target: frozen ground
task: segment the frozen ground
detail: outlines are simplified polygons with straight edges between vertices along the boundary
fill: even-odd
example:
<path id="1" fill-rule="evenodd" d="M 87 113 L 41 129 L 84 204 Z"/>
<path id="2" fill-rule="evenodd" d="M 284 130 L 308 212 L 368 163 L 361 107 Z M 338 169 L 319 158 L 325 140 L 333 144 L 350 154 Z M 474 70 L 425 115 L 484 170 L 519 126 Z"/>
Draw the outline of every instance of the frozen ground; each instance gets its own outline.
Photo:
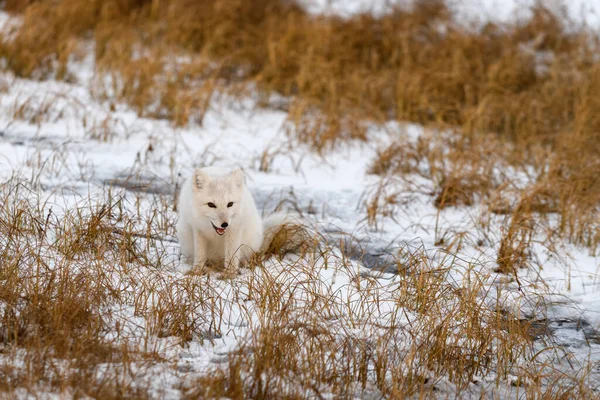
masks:
<path id="1" fill-rule="evenodd" d="M 350 143 L 324 156 L 317 155 L 285 135 L 286 116 L 285 112 L 256 109 L 252 99 L 240 102 L 223 99 L 214 102 L 201 126 L 175 129 L 166 121 L 139 118 L 125 106 L 119 104 L 113 112 L 109 105 L 92 97 L 87 82 L 93 74 L 90 59 L 76 68 L 79 83 L 71 84 L 53 81 L 41 82 L 18 79 L 6 73 L 0 75 L 0 83 L 5 90 L 0 97 L 0 182 L 15 176 L 29 180 L 56 210 L 65 209 L 87 199 L 102 199 L 109 190 L 131 200 L 128 204 L 134 210 L 135 199 L 140 199 L 142 212 L 149 213 L 157 197 L 168 202 L 185 176 L 196 166 L 219 164 L 240 166 L 246 170 L 250 187 L 260 207 L 269 213 L 282 200 L 298 206 L 334 244 L 344 240 L 349 244 L 336 254 L 351 257 L 351 263 L 341 263 L 334 257 L 327 264 L 319 261 L 309 275 L 323 291 L 339 299 L 342 304 L 361 295 L 350 283 L 359 274 L 373 274 L 376 290 L 370 291 L 367 298 L 384 303 L 383 308 L 369 313 L 369 323 L 360 327 L 363 335 L 374 334 L 373 320 L 385 326 L 393 309 L 394 292 L 401 280 L 392 266 L 386 273 L 375 273 L 367 267 L 390 267 L 385 261 L 402 259 L 403 255 L 416 250 L 423 251 L 435 267 L 452 267 L 445 276 L 449 284 L 458 286 L 468 270 L 474 268 L 488 278 L 487 287 L 502 286 L 511 311 L 520 317 L 534 320 L 544 328 L 537 346 L 556 344 L 555 363 L 574 370 L 588 359 L 593 362 L 592 380 L 600 380 L 600 260 L 586 250 L 563 245 L 570 257 L 560 259 L 548 254 L 541 244 L 535 247 L 532 257 L 540 268 L 520 270 L 520 286 L 493 272 L 500 234 L 492 223 L 491 234 L 484 237 L 478 224 L 480 212 L 476 207 L 438 211 L 427 193 L 426 181 L 417 190 L 404 182 L 389 182 L 385 189 L 401 193 L 393 218 L 378 218 L 376 229 L 367 224 L 365 203 L 378 187 L 381 179 L 366 172 L 380 145 L 395 137 L 411 140 L 426 133 L 420 126 L 391 123 L 384 129 L 370 129 L 368 143 Z M 179 396 L 178 383 L 215 365 L 244 340 L 249 324 L 261 322 L 252 305 L 242 310 L 234 299 L 249 289 L 247 272 L 237 281 L 216 283 L 225 311 L 222 325 L 211 341 L 194 340 L 185 348 L 172 345 L 169 338 L 153 338 L 157 351 L 171 362 L 153 366 L 138 378 L 149 381 L 158 397 L 175 398 Z M 164 276 L 168 280 L 181 280 L 188 267 L 179 260 L 178 248 L 172 234 L 165 234 Z M 144 324 L 128 304 L 113 310 L 134 337 L 145 336 Z M 481 378 L 490 385 L 472 387 L 471 394 L 476 398 L 482 393 L 511 397 L 518 396 L 509 379 L 499 387 L 495 386 L 493 375 Z M 460 252 L 450 257 L 438 246 L 440 238 L 457 237 L 465 238 Z M 291 257 L 280 263 L 272 260 L 268 271 L 285 273 L 286 263 L 298 261 Z M 419 316 L 408 313 L 395 323 L 409 324 Z M 441 397 L 452 396 L 451 384 L 441 389 Z M 337 232 L 351 233 L 355 239 L 342 238 Z M 265 168 L 260 165 L 263 159 L 271 160 Z M 296 295 L 302 299 L 303 293 L 300 288 Z M 43 108 L 43 118 L 36 117 Z M 176 218 L 171 209 L 169 218 Z"/>

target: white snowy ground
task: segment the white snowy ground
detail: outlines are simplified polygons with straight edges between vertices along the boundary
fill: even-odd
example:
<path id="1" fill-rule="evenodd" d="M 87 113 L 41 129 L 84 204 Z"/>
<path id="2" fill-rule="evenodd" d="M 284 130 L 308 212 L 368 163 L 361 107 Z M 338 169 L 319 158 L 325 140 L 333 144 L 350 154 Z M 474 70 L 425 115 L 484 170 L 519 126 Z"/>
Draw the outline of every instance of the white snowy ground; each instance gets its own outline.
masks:
<path id="1" fill-rule="evenodd" d="M 600 0 L 450 0 L 449 3 L 458 20 L 466 21 L 479 26 L 488 21 L 503 23 L 512 21 L 516 18 L 520 19 L 527 18 L 530 14 L 530 6 L 540 3 L 566 17 L 574 23 L 588 26 L 594 29 L 600 29 Z M 329 13 L 344 16 L 360 13 L 371 12 L 377 14 L 382 14 L 389 10 L 390 6 L 410 6 L 415 0 L 302 0 L 309 10 L 314 13 Z"/>
<path id="2" fill-rule="evenodd" d="M 59 207 L 67 208 L 85 200 L 103 198 L 109 185 L 132 175 L 149 185 L 154 192 L 168 197 L 195 166 L 217 164 L 238 165 L 246 170 L 250 187 L 259 205 L 269 213 L 281 199 L 293 199 L 324 232 L 338 230 L 350 233 L 365 241 L 367 252 L 398 254 L 399 250 L 424 249 L 434 264 L 444 265 L 449 259 L 434 245 L 440 236 L 464 234 L 465 244 L 447 277 L 449 283 L 458 284 L 467 269 L 474 267 L 491 278 L 488 284 L 493 286 L 506 278 L 490 273 L 495 267 L 494 254 L 501 236 L 485 238 L 479 235 L 477 208 L 448 209 L 438 213 L 428 195 L 407 191 L 393 219 L 380 219 L 377 231 L 367 226 L 364 200 L 377 186 L 380 178 L 366 173 L 379 145 L 399 136 L 410 140 L 425 133 L 420 126 L 391 123 L 384 129 L 371 129 L 369 143 L 351 143 L 321 158 L 301 145 L 293 144 L 284 132 L 286 117 L 285 112 L 256 109 L 251 98 L 243 102 L 215 101 L 201 126 L 175 129 L 166 121 L 143 119 L 123 105 L 110 112 L 109 105 L 94 98 L 89 89 L 88 80 L 93 74 L 91 59 L 74 70 L 80 79 L 76 85 L 53 81 L 41 82 L 18 79 L 6 73 L 0 74 L 0 84 L 7 90 L 0 95 L 0 183 L 15 175 L 28 179 L 37 185 L 40 194 Z M 540 244 L 533 250 L 543 269 L 520 271 L 523 289 L 519 292 L 515 283 L 509 284 L 505 294 L 514 305 L 513 311 L 518 315 L 547 321 L 555 336 L 544 338 L 574 355 L 574 359 L 565 360 L 565 368 L 590 360 L 596 364 L 590 379 L 600 381 L 600 259 L 589 254 L 587 250 L 565 246 L 572 258 L 554 260 Z M 258 323 L 259 317 L 251 306 L 241 309 L 232 299 L 247 290 L 247 274 L 236 281 L 218 283 L 225 316 L 218 336 L 211 341 L 194 340 L 185 348 L 172 345 L 168 338 L 155 340 L 157 350 L 172 362 L 145 372 L 140 379 L 149 381 L 157 397 L 175 398 L 181 395 L 176 386 L 191 372 L 199 373 L 217 364 L 244 339 L 248 324 Z M 350 284 L 354 275 L 369 271 L 357 260 L 347 265 L 332 259 L 327 267 L 322 261 L 316 268 L 317 286 L 343 303 L 362 295 Z M 393 294 L 400 278 L 394 274 L 382 274 L 376 281 L 377 289 L 366 295 L 383 302 L 384 307 L 372 312 L 384 326 L 393 309 Z M 180 280 L 188 267 L 179 260 L 177 243 L 167 241 L 164 274 L 167 279 Z M 134 315 L 132 307 L 126 305 L 113 310 L 135 336 L 143 336 L 146 322 Z M 491 394 L 510 397 L 516 394 L 509 381 L 500 392 L 494 392 L 493 377 L 489 377 Z M 48 107 L 50 117 L 40 121 L 26 120 L 41 107 Z M 260 161 L 265 152 L 273 155 L 268 173 L 259 171 Z M 147 213 L 152 206 L 154 193 L 142 194 L 142 209 Z M 125 198 L 133 199 L 141 194 L 117 188 Z M 283 265 L 273 261 L 268 268 L 285 273 L 285 261 Z M 417 316 L 408 313 L 395 323 L 408 323 Z M 389 190 L 400 190 L 403 182 L 389 184 Z M 363 334 L 368 335 L 373 327 L 361 326 Z M 472 394 L 478 396 L 483 388 L 474 388 Z M 440 396 L 452 396 L 450 388 Z M 20 110 L 21 120 L 13 117 Z M 476 244 L 484 238 L 484 246 Z"/>

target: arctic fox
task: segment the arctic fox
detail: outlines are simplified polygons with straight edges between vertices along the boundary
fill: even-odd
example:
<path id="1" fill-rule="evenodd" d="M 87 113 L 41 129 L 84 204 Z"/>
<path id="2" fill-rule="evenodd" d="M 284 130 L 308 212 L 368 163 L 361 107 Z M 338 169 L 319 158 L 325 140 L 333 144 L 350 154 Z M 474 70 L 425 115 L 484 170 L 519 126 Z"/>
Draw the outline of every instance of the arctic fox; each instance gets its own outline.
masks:
<path id="1" fill-rule="evenodd" d="M 262 221 L 252 196 L 246 185 L 244 172 L 240 169 L 229 171 L 213 167 L 199 168 L 185 181 L 181 188 L 178 205 L 179 219 L 177 225 L 177 233 L 183 255 L 188 258 L 196 269 L 202 270 L 207 262 L 224 265 L 226 275 L 236 274 L 240 263 L 248 260 L 256 253 L 264 253 L 270 245 L 278 230 L 287 224 L 293 223 L 294 217 L 281 213 L 274 214 Z"/>

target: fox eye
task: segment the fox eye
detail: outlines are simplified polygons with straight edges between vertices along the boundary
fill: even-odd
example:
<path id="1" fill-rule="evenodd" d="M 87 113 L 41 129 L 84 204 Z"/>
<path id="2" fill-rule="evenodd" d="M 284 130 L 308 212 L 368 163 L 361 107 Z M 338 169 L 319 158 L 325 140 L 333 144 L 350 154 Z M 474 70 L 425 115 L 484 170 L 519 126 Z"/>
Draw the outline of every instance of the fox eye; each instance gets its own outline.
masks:
<path id="1" fill-rule="evenodd" d="M 228 208 L 233 206 L 234 203 L 233 202 L 229 202 L 227 205 Z"/>
<path id="2" fill-rule="evenodd" d="M 207 205 L 211 208 L 217 208 L 215 204 L 211 202 L 210 201 Z"/>

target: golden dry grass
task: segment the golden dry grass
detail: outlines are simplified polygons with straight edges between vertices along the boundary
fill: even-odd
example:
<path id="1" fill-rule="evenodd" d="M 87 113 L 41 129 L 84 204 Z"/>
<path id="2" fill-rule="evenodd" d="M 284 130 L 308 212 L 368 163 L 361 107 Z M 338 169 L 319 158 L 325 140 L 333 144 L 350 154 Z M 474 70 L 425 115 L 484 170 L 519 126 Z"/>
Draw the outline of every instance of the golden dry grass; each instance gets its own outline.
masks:
<path id="1" fill-rule="evenodd" d="M 177 359 L 169 360 L 155 342 L 162 337 L 185 349 L 191 343 L 213 343 L 219 340 L 236 306 L 248 327 L 238 347 L 207 371 L 194 371 L 179 386 L 186 398 L 284 398 L 372 396 L 390 398 L 421 397 L 467 393 L 482 376 L 493 376 L 498 386 L 515 374 L 527 395 L 555 398 L 561 395 L 585 398 L 593 387 L 580 377 L 553 370 L 552 364 L 538 359 L 528 321 L 505 311 L 501 293 L 488 295 L 489 275 L 457 261 L 451 252 L 434 262 L 421 248 L 406 250 L 408 270 L 390 282 L 355 272 L 343 255 L 321 242 L 313 251 L 305 247 L 305 257 L 280 261 L 257 260 L 253 268 L 231 285 L 217 279 L 174 272 L 172 255 L 168 248 L 175 220 L 171 196 L 128 198 L 108 187 L 101 197 L 63 208 L 32 190 L 28 182 L 14 178 L 1 185 L 0 194 L 4 206 L 0 212 L 0 321 L 1 367 L 0 389 L 5 395 L 55 393 L 65 396 L 103 398 L 155 398 L 161 396 L 151 389 L 152 367 L 177 368 Z M 334 268 L 351 276 L 343 290 L 330 286 L 321 276 Z M 461 284 L 448 282 L 448 273 L 460 271 L 465 275 Z M 141 319 L 146 329 L 136 336 Z M 119 309 L 129 309 L 131 313 L 120 314 Z"/>
<path id="2" fill-rule="evenodd" d="M 367 222 L 376 227 L 380 216 L 394 217 L 400 201 L 389 182 L 415 175 L 431 182 L 431 202 L 440 209 L 484 203 L 489 213 L 507 215 L 497 257 L 498 271 L 516 276 L 516 270 L 528 264 L 527 252 L 535 233 L 568 240 L 595 250 L 600 242 L 599 208 L 600 204 L 600 68 L 595 54 L 598 39 L 587 31 L 568 31 L 559 17 L 538 5 L 530 21 L 500 27 L 491 24 L 476 32 L 457 25 L 443 0 L 422 0 L 412 10 L 397 9 L 384 16 L 359 15 L 346 19 L 333 16 L 311 16 L 293 2 L 278 0 L 174 0 L 40 1 L 7 0 L 4 9 L 21 16 L 24 22 L 0 42 L 0 54 L 9 70 L 24 78 L 73 80 L 68 61 L 84 56 L 93 41 L 97 76 L 92 83 L 95 95 L 114 104 L 125 101 L 143 116 L 170 119 L 175 125 L 200 124 L 211 102 L 222 93 L 238 95 L 257 93 L 263 105 L 282 107 L 289 112 L 290 134 L 323 153 L 348 139 L 368 140 L 367 126 L 393 120 L 426 124 L 433 133 L 414 142 L 399 139 L 381 150 L 370 171 L 383 179 L 367 202 Z M 149 336 L 178 338 L 179 345 L 214 338 L 226 306 L 217 283 L 194 275 L 168 280 L 162 276 L 161 238 L 172 233 L 174 216 L 165 199 L 156 208 L 161 217 L 132 215 L 110 192 L 104 201 L 85 203 L 86 210 L 68 209 L 60 219 L 48 212 L 42 199 L 32 199 L 25 184 L 13 180 L 2 185 L 0 219 L 0 321 L 4 360 L 0 389 L 9 395 L 22 387 L 33 393 L 42 386 L 56 392 L 74 391 L 75 397 L 116 398 L 150 397 L 149 390 L 117 377 L 132 364 L 152 365 L 164 361 L 151 349 L 129 348 L 126 340 L 105 338 L 105 332 L 117 329 L 106 310 L 111 304 L 127 304 L 147 321 Z M 459 288 L 446 283 L 444 272 L 432 267 L 422 253 L 411 256 L 412 270 L 387 300 L 418 315 L 418 322 L 405 331 L 392 323 L 368 339 L 345 329 L 332 330 L 330 322 L 343 317 L 354 327 L 366 326 L 350 319 L 359 307 L 368 323 L 375 323 L 376 285 L 370 278 L 357 276 L 352 284 L 365 295 L 354 303 L 340 303 L 309 284 L 319 281 L 308 266 L 294 265 L 298 279 L 282 280 L 259 261 L 248 282 L 250 297 L 267 324 L 252 327 L 246 341 L 217 369 L 182 386 L 188 398 L 305 398 L 307 393 L 318 398 L 329 392 L 341 398 L 368 393 L 393 398 L 434 396 L 443 375 L 458 394 L 481 376 L 493 371 L 498 383 L 516 370 L 525 395 L 534 398 L 589 398 L 595 394 L 586 381 L 589 371 L 567 378 L 532 353 L 529 321 L 506 314 L 500 298 L 496 307 L 482 306 L 480 295 L 489 277 L 473 273 Z M 41 124 L 51 104 L 26 102 L 14 110 L 14 117 Z M 288 295 L 301 286 L 308 292 L 309 306 Z M 528 175 L 524 185 L 509 175 L 497 175 L 499 168 Z M 93 127 L 93 137 L 106 141 L 108 129 Z M 549 213 L 557 217 L 556 229 L 545 229 Z M 272 155 L 265 153 L 259 168 L 268 171 Z M 97 370 L 105 363 L 115 370 L 98 377 Z M 155 272 L 143 278 L 131 272 L 145 268 Z M 276 254 L 285 235 L 278 238 L 269 252 Z M 321 248 L 314 253 L 331 255 L 333 251 Z M 13 367 L 20 364 L 25 349 L 24 368 Z M 113 283 L 114 275 L 127 289 Z"/>
<path id="3" fill-rule="evenodd" d="M 0 388 L 7 395 L 23 389 L 32 394 L 45 391 L 78 397 L 111 398 L 137 398 L 156 397 L 128 371 L 139 371 L 167 361 L 150 345 L 152 337 L 177 339 L 179 345 L 218 338 L 233 304 L 240 304 L 251 332 L 221 369 L 203 374 L 182 388 L 190 398 L 304 398 L 307 393 L 333 393 L 343 397 L 359 393 L 380 393 L 390 398 L 419 394 L 424 397 L 437 389 L 428 376 L 446 375 L 459 389 L 467 387 L 473 376 L 508 367 L 519 356 L 528 356 L 530 339 L 520 322 L 481 305 L 479 293 L 485 280 L 474 272 L 464 288 L 447 284 L 444 270 L 433 271 L 418 250 L 414 255 L 414 269 L 396 284 L 382 287 L 375 278 L 354 275 L 349 283 L 350 298 L 328 288 L 318 275 L 335 253 L 326 247 L 279 270 L 257 261 L 254 272 L 246 275 L 241 283 L 225 291 L 222 281 L 191 275 L 173 275 L 161 237 L 172 234 L 174 217 L 166 198 L 146 210 L 123 208 L 124 198 L 106 193 L 107 197 L 64 209 L 46 207 L 48 199 L 40 198 L 25 181 L 13 179 L 4 184 L 0 193 L 4 206 L 0 212 L 0 310 L 2 354 Z M 144 319 L 147 329 L 141 337 L 130 334 L 130 321 L 118 314 L 119 307 L 131 307 L 135 317 Z M 402 309 L 415 315 L 412 326 L 402 319 Z M 393 305 L 387 314 L 378 309 L 385 303 Z M 163 223 L 157 213 L 167 218 Z"/>
<path id="4" fill-rule="evenodd" d="M 146 398 L 143 388 L 136 388 L 121 378 L 113 379 L 117 369 L 108 368 L 104 377 L 97 377 L 96 370 L 100 364 L 113 364 L 117 359 L 124 369 L 130 361 L 152 357 L 150 353 L 142 355 L 126 346 L 104 338 L 112 323 L 109 308 L 122 299 L 118 288 L 114 286 L 112 274 L 120 267 L 106 268 L 106 261 L 126 263 L 139 252 L 131 239 L 130 232 L 117 234 L 112 217 L 113 210 L 105 205 L 92 210 L 73 209 L 62 215 L 54 213 L 37 197 L 26 182 L 15 179 L 4 183 L 1 195 L 3 207 L 0 213 L 0 303 L 0 340 L 3 358 L 1 366 L 3 372 L 0 386 L 4 393 L 12 393 L 17 389 L 24 389 L 32 394 L 45 387 L 52 391 L 70 391 L 76 397 L 91 396 L 99 398 Z"/>

